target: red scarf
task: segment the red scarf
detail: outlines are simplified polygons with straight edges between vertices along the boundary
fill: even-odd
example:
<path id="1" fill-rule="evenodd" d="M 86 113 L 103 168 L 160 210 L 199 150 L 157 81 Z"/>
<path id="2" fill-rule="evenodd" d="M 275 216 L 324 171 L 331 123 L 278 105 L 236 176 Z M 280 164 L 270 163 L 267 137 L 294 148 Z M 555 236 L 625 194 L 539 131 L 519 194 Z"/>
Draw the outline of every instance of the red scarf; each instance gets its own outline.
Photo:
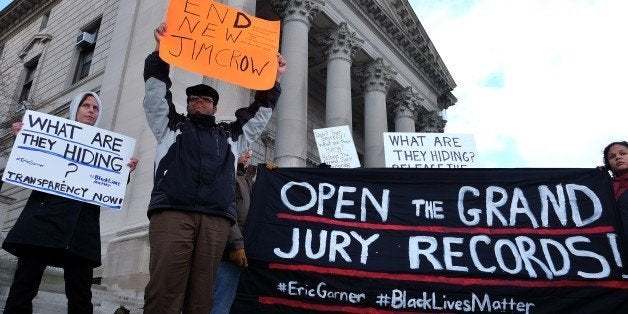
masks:
<path id="1" fill-rule="evenodd" d="M 613 178 L 613 188 L 616 200 L 618 200 L 622 194 L 628 190 L 628 173 L 618 177 Z"/>

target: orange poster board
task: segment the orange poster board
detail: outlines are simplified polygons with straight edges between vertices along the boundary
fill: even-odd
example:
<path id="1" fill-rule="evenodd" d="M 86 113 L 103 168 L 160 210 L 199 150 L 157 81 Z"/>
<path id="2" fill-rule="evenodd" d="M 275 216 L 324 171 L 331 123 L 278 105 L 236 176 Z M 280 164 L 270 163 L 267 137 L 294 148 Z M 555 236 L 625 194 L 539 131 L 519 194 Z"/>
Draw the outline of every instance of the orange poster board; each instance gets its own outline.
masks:
<path id="1" fill-rule="evenodd" d="M 257 90 L 266 90 L 272 88 L 275 82 L 277 67 L 277 55 L 279 44 L 280 22 L 260 19 L 226 5 L 212 1 L 202 0 L 170 0 L 166 20 L 167 30 L 160 42 L 159 56 L 166 62 L 193 72 L 220 79 L 244 87 Z"/>

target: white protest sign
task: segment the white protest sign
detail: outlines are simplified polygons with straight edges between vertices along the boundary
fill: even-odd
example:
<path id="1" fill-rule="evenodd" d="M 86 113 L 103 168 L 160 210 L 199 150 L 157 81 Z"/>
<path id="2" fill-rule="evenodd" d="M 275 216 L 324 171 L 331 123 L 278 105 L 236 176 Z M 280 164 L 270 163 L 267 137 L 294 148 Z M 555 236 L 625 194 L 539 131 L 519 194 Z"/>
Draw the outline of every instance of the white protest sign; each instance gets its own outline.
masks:
<path id="1" fill-rule="evenodd" d="M 349 127 L 345 125 L 346 126 L 340 126 L 327 128 L 315 129 L 313 130 L 321 162 L 328 164 L 333 168 L 355 168 L 360 167 L 360 164 Z"/>
<path id="2" fill-rule="evenodd" d="M 476 148 L 473 135 L 469 134 L 423 133 L 401 133 L 385 132 L 383 135 L 384 141 L 385 161 L 386 167 L 393 168 L 467 168 L 478 167 Z"/>
<path id="3" fill-rule="evenodd" d="M 2 180 L 6 182 L 32 189 L 102 206 L 118 209 L 122 207 L 130 168 L 127 165 L 134 151 L 136 139 L 95 127 L 55 116 L 28 110 L 24 115 L 22 128 L 16 138 L 3 175 Z"/>

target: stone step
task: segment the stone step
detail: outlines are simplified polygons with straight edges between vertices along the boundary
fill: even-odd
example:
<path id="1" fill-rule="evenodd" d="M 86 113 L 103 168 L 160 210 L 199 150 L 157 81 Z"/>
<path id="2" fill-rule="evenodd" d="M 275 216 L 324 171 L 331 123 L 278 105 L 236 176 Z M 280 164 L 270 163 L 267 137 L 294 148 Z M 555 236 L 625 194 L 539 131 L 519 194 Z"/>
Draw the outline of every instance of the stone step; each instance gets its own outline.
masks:
<path id="1" fill-rule="evenodd" d="M 141 299 L 124 297 L 118 297 L 114 294 L 100 291 L 97 289 L 93 289 L 92 303 L 94 304 L 94 314 L 112 314 L 122 305 L 131 312 L 129 314 L 142 314 L 143 302 Z M 33 302 L 33 314 L 63 314 L 67 313 L 67 299 L 64 294 L 51 292 L 39 291 Z M 9 289 L 4 287 L 0 289 L 0 312 L 3 312 Z"/>

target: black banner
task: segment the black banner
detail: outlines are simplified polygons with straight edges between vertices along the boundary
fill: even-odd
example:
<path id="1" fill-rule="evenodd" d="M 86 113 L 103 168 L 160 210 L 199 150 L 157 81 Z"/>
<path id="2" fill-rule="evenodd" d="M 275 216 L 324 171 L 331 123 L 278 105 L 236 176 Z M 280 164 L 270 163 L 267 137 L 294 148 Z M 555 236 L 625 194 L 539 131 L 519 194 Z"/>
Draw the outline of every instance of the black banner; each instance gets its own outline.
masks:
<path id="1" fill-rule="evenodd" d="M 622 264 L 625 241 L 616 230 L 621 230 L 608 175 L 594 169 L 338 169 L 282 168 L 270 171 L 261 166 L 258 173 L 245 235 L 249 268 L 241 274 L 237 300 L 232 308 L 235 313 L 301 312 L 388 313 L 421 312 L 595 313 L 628 313 L 628 278 Z"/>

